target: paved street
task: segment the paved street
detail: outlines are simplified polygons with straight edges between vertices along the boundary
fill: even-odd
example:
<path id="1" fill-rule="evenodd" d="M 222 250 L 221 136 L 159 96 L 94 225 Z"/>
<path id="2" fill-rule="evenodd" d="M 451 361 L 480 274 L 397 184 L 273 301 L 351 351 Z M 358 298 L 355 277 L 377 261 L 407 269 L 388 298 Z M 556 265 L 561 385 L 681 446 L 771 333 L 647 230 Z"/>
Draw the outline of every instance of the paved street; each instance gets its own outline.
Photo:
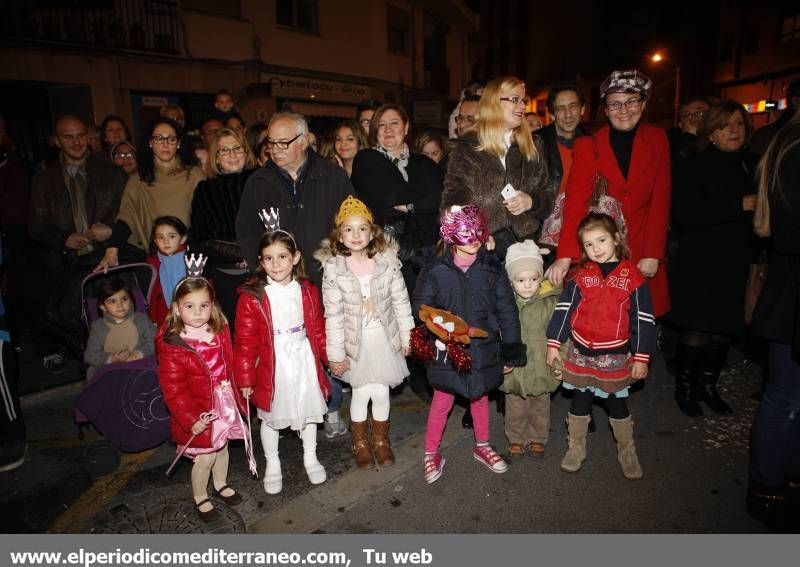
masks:
<path id="1" fill-rule="evenodd" d="M 319 455 L 329 474 L 329 482 L 312 488 L 303 470 L 300 440 L 292 434 L 280 440 L 285 490 L 278 496 L 265 495 L 260 481 L 249 477 L 241 444 L 232 446 L 229 483 L 244 494 L 246 500 L 234 509 L 216 501 L 222 517 L 207 526 L 196 519 L 190 500 L 190 462 L 183 462 L 170 480 L 164 474 L 175 452 L 171 443 L 141 454 L 124 455 L 115 473 L 93 480 L 85 468 L 85 448 L 100 436 L 89 432 L 81 441 L 72 422 L 72 404 L 81 390 L 78 383 L 27 395 L 23 404 L 29 430 L 29 457 L 22 468 L 0 475 L 0 503 L 16 514 L 3 514 L 2 532 L 107 533 L 229 533 L 233 532 L 356 533 L 571 533 L 759 533 L 766 529 L 747 515 L 743 506 L 747 483 L 748 433 L 756 403 L 748 397 L 760 386 L 760 367 L 733 357 L 722 383 L 723 394 L 736 409 L 735 415 L 691 420 L 679 414 L 672 401 L 671 381 L 658 361 L 644 388 L 632 396 L 630 407 L 636 421 L 637 444 L 645 478 L 635 482 L 625 480 L 620 472 L 611 435 L 603 410 L 596 406 L 597 431 L 588 437 L 588 459 L 579 474 L 564 474 L 558 467 L 565 445 L 563 418 L 570 402 L 560 393 L 553 398 L 551 439 L 544 459 L 513 462 L 507 475 L 494 475 L 472 458 L 471 432 L 461 428 L 462 407 L 455 407 L 442 446 L 447 462 L 442 478 L 431 487 L 422 478 L 422 450 L 427 406 L 407 387 L 393 398 L 391 432 L 398 464 L 379 471 L 355 470 L 347 436 L 332 441 L 319 434 Z M 491 411 L 494 446 L 505 452 L 501 416 Z M 263 472 L 260 442 L 255 435 L 257 458 Z"/>

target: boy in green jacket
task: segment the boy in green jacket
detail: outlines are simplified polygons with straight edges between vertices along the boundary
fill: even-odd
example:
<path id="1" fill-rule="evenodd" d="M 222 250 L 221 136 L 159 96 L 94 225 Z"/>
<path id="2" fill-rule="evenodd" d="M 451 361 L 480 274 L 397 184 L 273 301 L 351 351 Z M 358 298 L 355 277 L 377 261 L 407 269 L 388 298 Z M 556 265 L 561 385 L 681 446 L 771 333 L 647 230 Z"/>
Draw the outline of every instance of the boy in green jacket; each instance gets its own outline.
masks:
<path id="1" fill-rule="evenodd" d="M 527 366 L 515 368 L 507 375 L 500 389 L 506 394 L 505 432 L 509 442 L 509 455 L 515 459 L 523 457 L 526 452 L 533 457 L 542 457 L 549 435 L 550 413 L 550 396 L 560 384 L 546 363 L 547 341 L 546 330 L 562 288 L 556 287 L 547 280 L 543 280 L 543 262 L 540 249 L 532 239 L 509 246 L 506 257 L 505 267 L 513 287 L 520 318 L 522 342 L 527 345 Z"/>

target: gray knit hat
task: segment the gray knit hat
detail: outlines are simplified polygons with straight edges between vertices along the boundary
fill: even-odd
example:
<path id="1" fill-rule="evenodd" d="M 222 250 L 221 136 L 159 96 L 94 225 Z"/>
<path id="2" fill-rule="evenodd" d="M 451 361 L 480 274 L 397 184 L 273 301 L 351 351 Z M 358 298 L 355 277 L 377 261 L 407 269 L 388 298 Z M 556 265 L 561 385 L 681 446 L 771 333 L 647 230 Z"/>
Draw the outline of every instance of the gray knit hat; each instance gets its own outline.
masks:
<path id="1" fill-rule="evenodd" d="M 532 271 L 542 275 L 543 273 L 543 264 L 542 253 L 550 253 L 547 249 L 540 249 L 536 243 L 532 240 L 525 240 L 525 241 L 511 245 L 506 252 L 505 267 L 509 277 L 512 279 L 518 274 L 525 271 Z"/>

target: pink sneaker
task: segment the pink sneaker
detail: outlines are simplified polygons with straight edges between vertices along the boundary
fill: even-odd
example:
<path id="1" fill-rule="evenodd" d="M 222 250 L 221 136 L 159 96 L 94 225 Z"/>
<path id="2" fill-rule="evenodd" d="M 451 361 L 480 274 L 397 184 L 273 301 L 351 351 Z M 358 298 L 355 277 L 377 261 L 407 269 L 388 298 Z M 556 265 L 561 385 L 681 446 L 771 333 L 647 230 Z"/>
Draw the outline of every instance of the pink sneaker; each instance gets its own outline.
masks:
<path id="1" fill-rule="evenodd" d="M 489 444 L 485 445 L 476 445 L 473 454 L 474 458 L 483 464 L 493 472 L 500 474 L 501 473 L 505 473 L 508 469 L 508 465 L 503 459 Z"/>
<path id="2" fill-rule="evenodd" d="M 445 461 L 444 457 L 437 453 L 432 455 L 425 455 L 424 462 L 424 475 L 425 481 L 429 484 L 431 484 L 440 478 L 442 474 Z"/>

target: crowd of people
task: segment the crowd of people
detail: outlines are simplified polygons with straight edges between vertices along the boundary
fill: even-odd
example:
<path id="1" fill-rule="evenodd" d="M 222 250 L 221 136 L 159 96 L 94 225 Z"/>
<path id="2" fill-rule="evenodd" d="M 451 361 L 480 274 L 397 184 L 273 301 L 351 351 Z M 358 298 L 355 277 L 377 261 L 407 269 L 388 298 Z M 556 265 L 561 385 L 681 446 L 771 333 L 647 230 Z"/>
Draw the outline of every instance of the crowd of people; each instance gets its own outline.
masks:
<path id="1" fill-rule="evenodd" d="M 455 399 L 468 400 L 467 426 L 474 428 L 474 458 L 495 474 L 507 471 L 507 459 L 544 455 L 549 441 L 551 398 L 559 387 L 572 398 L 567 416 L 568 446 L 560 466 L 566 473 L 581 470 L 596 403 L 607 411 L 624 477 L 642 478 L 627 401 L 659 349 L 674 376 L 676 407 L 689 418 L 734 412 L 717 388 L 732 345 L 759 337 L 768 343 L 768 377 L 753 428 L 749 510 L 781 529 L 796 517 L 800 474 L 800 325 L 797 188 L 800 184 L 800 81 L 790 84 L 782 118 L 751 135 L 750 116 L 739 102 L 694 96 L 681 106 L 679 127 L 668 132 L 645 121 L 653 83 L 636 69 L 612 72 L 600 86 L 599 100 L 607 122 L 592 131 L 587 127 L 583 89 L 575 82 L 550 87 L 546 117 L 530 112 L 524 81 L 512 76 L 473 82 L 463 90 L 446 130 L 415 130 L 403 105 L 369 100 L 329 132 L 314 134 L 303 115 L 281 109 L 266 122 L 247 126 L 229 91 L 219 90 L 207 117 L 190 137 L 182 108 L 167 104 L 136 144 L 123 117 L 109 114 L 94 131 L 75 115 L 60 116 L 53 125 L 57 156 L 33 171 L 15 153 L 13 140 L 0 119 L 0 210 L 6 316 L 0 303 L 3 412 L 1 472 L 24 462 L 25 434 L 17 393 L 19 336 L 33 336 L 45 366 L 56 371 L 69 355 L 84 359 L 88 378 L 105 365 L 132 362 L 157 353 L 159 378 L 176 445 L 192 461 L 192 495 L 199 517 L 208 522 L 217 514 L 208 492 L 234 506 L 242 497 L 227 482 L 228 440 L 244 438 L 250 469 L 256 472 L 247 417 L 255 406 L 266 463 L 263 481 L 267 494 L 281 493 L 280 430 L 290 428 L 302 438 L 303 462 L 311 485 L 326 482 L 327 473 L 315 454 L 319 424 L 327 439 L 351 432 L 355 465 L 366 469 L 395 463 L 389 438 L 391 390 L 411 376 L 425 376 L 432 393 L 421 467 L 428 484 L 442 478 L 445 461 L 438 448 Z M 132 289 L 112 268 L 132 262 L 147 262 L 155 275 L 146 316 L 135 309 Z M 85 333 L 80 324 L 80 282 L 90 273 L 109 273 L 97 292 L 98 318 Z M 506 459 L 490 444 L 489 395 L 496 396 L 505 419 Z M 339 412 L 345 388 L 350 388 L 349 428 Z M 439 310 L 439 319 L 422 320 L 423 306 Z M 459 328 L 472 339 L 458 343 Z"/>

